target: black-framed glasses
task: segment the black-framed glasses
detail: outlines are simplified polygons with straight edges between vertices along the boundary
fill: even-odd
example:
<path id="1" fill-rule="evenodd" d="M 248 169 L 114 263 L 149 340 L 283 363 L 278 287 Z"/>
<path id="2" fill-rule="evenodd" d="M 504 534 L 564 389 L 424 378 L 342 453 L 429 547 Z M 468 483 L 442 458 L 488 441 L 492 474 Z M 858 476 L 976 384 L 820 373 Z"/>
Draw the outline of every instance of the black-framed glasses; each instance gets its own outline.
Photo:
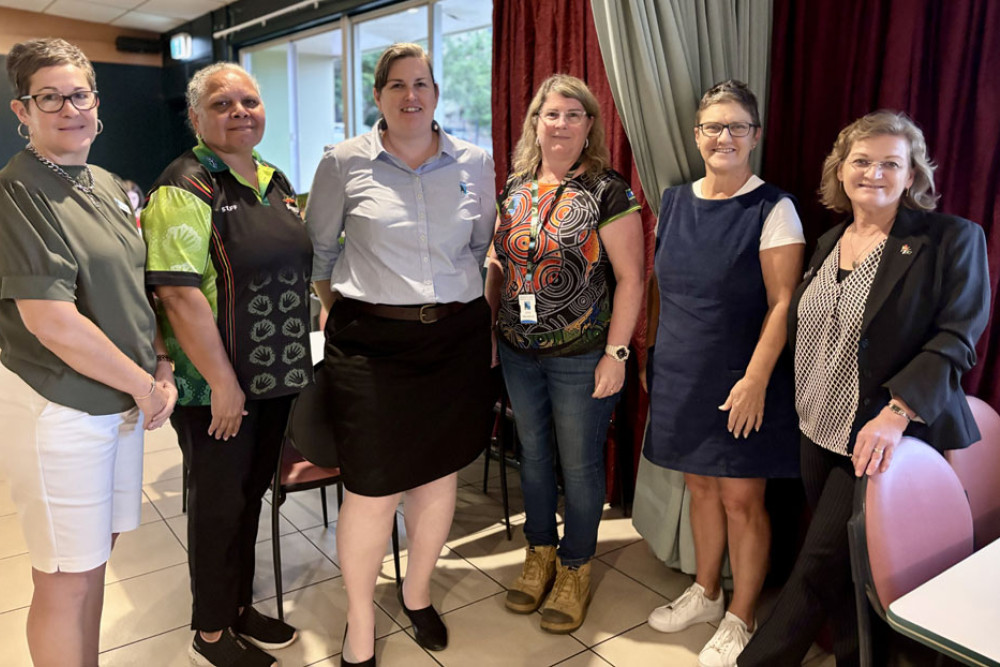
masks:
<path id="1" fill-rule="evenodd" d="M 756 123 L 738 122 L 725 124 L 712 122 L 695 125 L 705 135 L 709 137 L 717 137 L 721 135 L 723 131 L 728 129 L 731 136 L 736 138 L 745 137 L 749 135 L 753 128 L 760 127 Z"/>
<path id="2" fill-rule="evenodd" d="M 32 95 L 27 95 L 17 98 L 23 102 L 33 100 L 40 111 L 47 113 L 56 113 L 62 110 L 67 100 L 79 111 L 84 111 L 96 108 L 98 101 L 98 91 L 79 90 L 67 95 L 56 92 L 49 92 Z"/>

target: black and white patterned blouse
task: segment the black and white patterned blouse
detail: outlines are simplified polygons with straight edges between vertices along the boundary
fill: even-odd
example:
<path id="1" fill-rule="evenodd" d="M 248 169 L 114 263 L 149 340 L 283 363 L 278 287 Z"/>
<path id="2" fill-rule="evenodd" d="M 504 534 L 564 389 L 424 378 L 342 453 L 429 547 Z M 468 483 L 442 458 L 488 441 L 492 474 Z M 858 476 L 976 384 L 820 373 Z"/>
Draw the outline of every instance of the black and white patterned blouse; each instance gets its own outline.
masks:
<path id="1" fill-rule="evenodd" d="M 846 456 L 859 399 L 857 351 L 868 294 L 880 262 L 885 244 L 883 239 L 858 266 L 842 280 L 838 282 L 841 242 L 820 266 L 816 276 L 804 292 L 798 307 L 798 328 L 795 351 L 795 401 L 800 420 L 800 428 L 804 435 L 823 448 Z"/>

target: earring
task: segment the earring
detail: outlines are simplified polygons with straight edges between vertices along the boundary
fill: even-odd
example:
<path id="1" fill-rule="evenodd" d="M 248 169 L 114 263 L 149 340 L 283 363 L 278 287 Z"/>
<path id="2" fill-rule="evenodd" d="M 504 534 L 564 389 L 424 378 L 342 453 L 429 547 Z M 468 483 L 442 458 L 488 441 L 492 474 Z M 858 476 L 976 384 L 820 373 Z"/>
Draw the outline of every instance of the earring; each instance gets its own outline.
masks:
<path id="1" fill-rule="evenodd" d="M 585 141 L 584 149 L 590 148 L 589 147 L 589 139 L 588 137 Z"/>
<path id="2" fill-rule="evenodd" d="M 30 132 L 24 124 L 19 122 L 17 129 L 17 134 L 23 139 L 30 141 Z M 22 132 L 22 127 L 24 129 Z"/>
<path id="3" fill-rule="evenodd" d="M 97 122 L 97 126 L 96 135 L 100 135 L 104 130 L 104 124 L 102 120 L 98 119 Z"/>
<path id="4" fill-rule="evenodd" d="M 540 141 L 536 134 L 536 137 L 535 142 L 537 146 L 540 146 Z"/>

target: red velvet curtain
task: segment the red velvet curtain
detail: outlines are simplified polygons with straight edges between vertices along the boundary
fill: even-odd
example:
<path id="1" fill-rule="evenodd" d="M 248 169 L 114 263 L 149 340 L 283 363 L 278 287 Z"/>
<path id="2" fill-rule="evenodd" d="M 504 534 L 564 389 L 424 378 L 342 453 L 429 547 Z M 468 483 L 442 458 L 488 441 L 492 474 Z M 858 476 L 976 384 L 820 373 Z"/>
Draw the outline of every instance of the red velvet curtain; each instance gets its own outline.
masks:
<path id="1" fill-rule="evenodd" d="M 1000 271 L 1000 3 L 990 0 L 833 0 L 774 0 L 770 95 L 763 172 L 766 179 L 798 195 L 807 236 L 811 243 L 837 219 L 818 205 L 816 195 L 822 163 L 840 129 L 863 114 L 882 107 L 906 111 L 924 130 L 931 157 L 940 165 L 934 180 L 942 196 L 939 210 L 969 218 L 983 226 L 987 237 L 992 287 L 995 305 Z M 965 378 L 966 388 L 1000 409 L 1000 329 L 992 319 L 978 346 L 979 363 Z"/>
<path id="2" fill-rule="evenodd" d="M 601 54 L 589 0 L 494 0 L 493 21 L 493 140 L 497 179 L 497 192 L 501 191 L 509 171 L 510 156 L 520 136 L 527 108 L 538 87 L 545 78 L 554 73 L 570 74 L 585 81 L 598 100 L 602 112 L 613 168 L 625 176 L 643 207 L 642 215 L 645 230 L 647 257 L 651 258 L 655 216 L 645 202 L 629 143 L 617 112 Z M 646 412 L 645 396 L 639 389 L 636 379 L 637 363 L 630 361 L 627 386 L 617 413 L 614 430 L 609 439 L 609 497 L 613 498 L 623 495 L 626 503 L 630 503 L 635 466 L 638 459 Z M 641 317 L 633 339 L 636 348 L 643 350 L 639 361 L 644 363 L 645 317 Z M 616 443 L 631 443 L 630 447 L 617 447 Z"/>

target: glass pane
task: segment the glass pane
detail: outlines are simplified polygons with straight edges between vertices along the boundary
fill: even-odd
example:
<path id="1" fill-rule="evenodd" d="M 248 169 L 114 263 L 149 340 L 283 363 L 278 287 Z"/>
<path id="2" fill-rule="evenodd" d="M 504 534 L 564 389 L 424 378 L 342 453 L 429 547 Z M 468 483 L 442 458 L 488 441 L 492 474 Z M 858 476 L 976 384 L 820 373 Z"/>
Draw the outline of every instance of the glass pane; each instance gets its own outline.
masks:
<path id="1" fill-rule="evenodd" d="M 354 107 L 356 133 L 360 134 L 370 130 L 380 115 L 372 95 L 375 65 L 379 56 L 390 45 L 397 42 L 415 42 L 427 49 L 427 6 L 416 7 L 375 19 L 356 24 L 355 31 L 356 50 L 355 55 Z"/>
<path id="2" fill-rule="evenodd" d="M 297 131 L 299 183 L 295 184 L 297 191 L 304 192 L 310 188 L 313 176 L 326 146 L 340 142 L 345 138 L 343 117 L 342 58 L 342 32 L 338 29 L 295 41 L 296 65 Z"/>
<path id="3" fill-rule="evenodd" d="M 491 115 L 492 15 L 492 1 L 484 1 L 471 3 L 466 0 L 443 0 L 435 6 L 435 24 L 440 26 L 440 35 L 436 42 L 441 45 L 441 58 L 434 61 L 442 64 L 442 72 L 438 74 L 441 93 L 436 115 L 439 122 L 449 133 L 478 145 L 492 154 Z"/>
<path id="4" fill-rule="evenodd" d="M 244 66 L 252 73 L 259 83 L 266 113 L 266 123 L 264 136 L 257 149 L 263 159 L 275 165 L 291 177 L 291 167 L 293 166 L 291 137 L 293 129 L 291 125 L 291 109 L 289 89 L 288 62 L 289 45 L 287 43 L 252 52 L 244 57 Z"/>

